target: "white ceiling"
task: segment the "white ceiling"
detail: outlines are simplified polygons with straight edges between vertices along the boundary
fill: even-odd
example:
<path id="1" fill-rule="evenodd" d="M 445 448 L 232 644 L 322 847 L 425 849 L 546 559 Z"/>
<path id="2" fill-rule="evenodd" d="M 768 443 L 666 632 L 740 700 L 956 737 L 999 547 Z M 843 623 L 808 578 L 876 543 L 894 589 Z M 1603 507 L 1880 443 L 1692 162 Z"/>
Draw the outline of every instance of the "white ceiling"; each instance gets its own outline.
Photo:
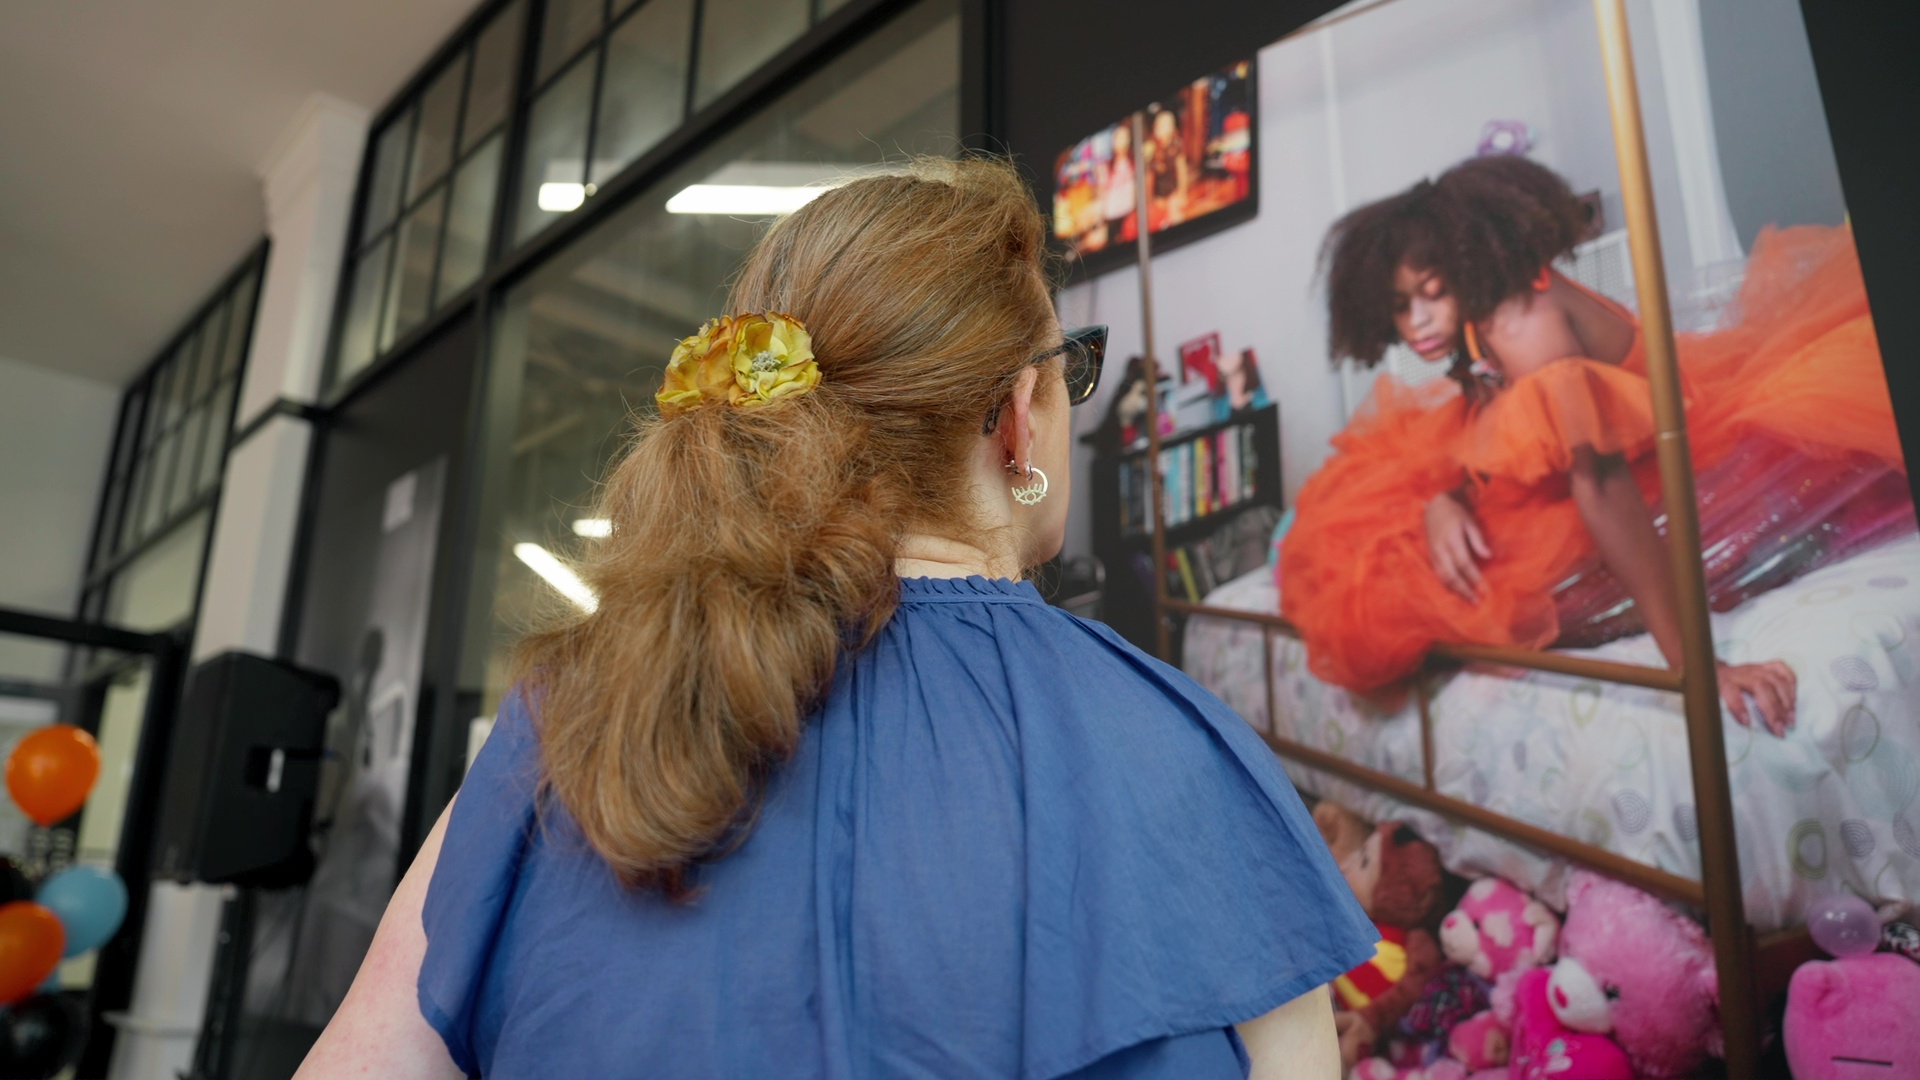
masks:
<path id="1" fill-rule="evenodd" d="M 262 234 L 265 219 L 257 167 L 310 93 L 320 91 L 370 109 L 382 106 L 480 0 L 0 0 L 0 357 L 120 385 L 140 368 Z"/>

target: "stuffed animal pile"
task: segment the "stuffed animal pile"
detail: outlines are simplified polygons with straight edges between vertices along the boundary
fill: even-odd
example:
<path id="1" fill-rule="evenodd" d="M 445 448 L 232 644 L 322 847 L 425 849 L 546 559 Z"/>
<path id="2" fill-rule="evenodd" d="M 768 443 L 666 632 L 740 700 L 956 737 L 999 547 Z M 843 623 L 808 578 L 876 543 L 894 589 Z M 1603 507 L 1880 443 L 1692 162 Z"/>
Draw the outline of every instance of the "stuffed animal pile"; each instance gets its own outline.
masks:
<path id="1" fill-rule="evenodd" d="M 1577 871 L 1570 880 L 1565 919 L 1511 883 L 1493 877 L 1474 882 L 1444 919 L 1420 901 L 1439 897 L 1441 873 L 1436 852 L 1401 822 L 1369 826 L 1346 810 L 1323 800 L 1314 815 L 1364 906 L 1382 928 L 1383 943 L 1374 965 L 1399 973 L 1379 994 L 1356 1006 L 1341 984 L 1360 981 L 1350 972 L 1334 988 L 1344 1067 L 1359 1080 L 1557 1080 L 1684 1076 L 1721 1051 L 1715 968 L 1710 944 L 1699 924 L 1655 897 L 1610 879 Z M 1415 960 L 1430 926 L 1436 927 L 1444 958 L 1429 966 Z M 1413 898 L 1396 906 L 1382 899 Z"/>
<path id="2" fill-rule="evenodd" d="M 1719 1021 L 1717 971 L 1709 939 L 1696 921 L 1659 899 L 1620 882 L 1580 870 L 1570 875 L 1564 918 L 1510 882 L 1490 877 L 1471 882 L 1443 918 L 1437 910 L 1445 884 L 1438 853 L 1403 822 L 1369 823 L 1337 803 L 1321 799 L 1312 814 L 1354 892 L 1382 932 L 1375 958 L 1336 980 L 1333 990 L 1344 1069 L 1352 1080 L 1617 1080 L 1697 1075 L 1723 1048 Z M 1834 959 L 1806 962 L 1793 975 L 1780 1031 L 1789 1069 L 1799 1079 L 1920 1077 L 1920 930 L 1849 894 L 1837 894 L 1814 904 L 1812 936 Z"/>

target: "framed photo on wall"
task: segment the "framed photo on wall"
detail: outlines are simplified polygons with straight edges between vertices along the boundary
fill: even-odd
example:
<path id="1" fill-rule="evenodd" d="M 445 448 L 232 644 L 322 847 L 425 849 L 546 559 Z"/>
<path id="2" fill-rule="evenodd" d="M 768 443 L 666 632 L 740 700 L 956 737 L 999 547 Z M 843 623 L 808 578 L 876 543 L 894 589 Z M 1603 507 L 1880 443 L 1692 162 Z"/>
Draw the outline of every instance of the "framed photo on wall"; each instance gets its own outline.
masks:
<path id="1" fill-rule="evenodd" d="M 1195 80 L 1164 98 L 1084 138 L 1057 155 L 1054 171 L 1052 227 L 1055 236 L 1072 250 L 1087 273 L 1099 273 L 1133 261 L 1137 251 L 1139 185 L 1146 185 L 1148 226 L 1158 252 L 1252 218 L 1258 210 L 1255 65 L 1247 59 Z M 1145 134 L 1144 178 L 1140 177 L 1133 141 L 1133 115 L 1140 116 Z"/>

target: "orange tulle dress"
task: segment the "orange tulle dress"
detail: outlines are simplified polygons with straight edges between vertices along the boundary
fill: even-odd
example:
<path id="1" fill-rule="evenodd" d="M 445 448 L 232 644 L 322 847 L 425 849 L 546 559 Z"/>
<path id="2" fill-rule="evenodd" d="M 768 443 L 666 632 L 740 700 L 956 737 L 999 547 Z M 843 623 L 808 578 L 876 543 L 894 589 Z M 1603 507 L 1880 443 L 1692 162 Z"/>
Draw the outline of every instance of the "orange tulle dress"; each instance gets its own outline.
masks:
<path id="1" fill-rule="evenodd" d="M 1660 489 L 1652 450 L 1655 429 L 1640 342 L 1620 365 L 1568 357 L 1517 380 L 1475 409 L 1450 380 L 1413 388 L 1387 375 L 1378 379 L 1370 399 L 1333 443 L 1335 453 L 1302 487 L 1278 563 L 1282 613 L 1301 631 L 1315 676 L 1359 691 L 1383 687 L 1413 672 L 1434 644 L 1590 645 L 1644 629 L 1630 600 L 1604 569 L 1571 497 L 1567 475 L 1577 447 L 1625 455 L 1656 514 Z M 1856 551 L 1916 529 L 1905 467 L 1858 262 L 1848 229 L 1804 226 L 1764 232 L 1756 242 L 1739 296 L 1720 329 L 1677 340 L 1696 475 L 1710 603 L 1719 611 Z M 1423 510 L 1435 496 L 1463 489 L 1492 549 L 1482 601 L 1471 604 L 1446 589 L 1429 562 Z"/>

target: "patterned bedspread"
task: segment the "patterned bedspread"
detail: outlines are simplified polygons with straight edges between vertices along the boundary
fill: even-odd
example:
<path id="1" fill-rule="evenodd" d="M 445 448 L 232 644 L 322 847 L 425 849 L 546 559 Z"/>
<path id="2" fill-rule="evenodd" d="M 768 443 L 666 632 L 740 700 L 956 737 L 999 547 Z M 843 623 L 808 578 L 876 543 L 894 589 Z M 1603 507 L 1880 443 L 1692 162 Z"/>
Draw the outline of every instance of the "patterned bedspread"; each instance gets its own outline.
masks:
<path id="1" fill-rule="evenodd" d="M 1713 618 L 1720 656 L 1733 661 L 1785 658 L 1800 676 L 1797 726 L 1783 739 L 1724 721 L 1748 917 L 1762 932 L 1802 923 L 1814 898 L 1845 889 L 1878 901 L 1920 899 L 1920 539 L 1911 538 L 1857 555 Z M 1695 809 L 1679 695 L 1546 673 L 1473 665 L 1439 680 L 1433 706 L 1437 784 L 1443 792 L 1688 877 L 1700 876 Z M 1414 704 L 1381 705 L 1320 682 L 1306 672 L 1301 643 L 1278 636 L 1274 650 L 1276 717 L 1268 718 L 1260 627 L 1195 616 L 1186 629 L 1185 668 L 1255 725 L 1417 782 L 1421 779 L 1419 726 Z M 1302 791 L 1338 799 L 1369 818 L 1398 817 L 1416 824 L 1457 872 L 1499 874 L 1557 904 L 1563 895 L 1565 865 L 1289 762 L 1287 768 Z M 1212 605 L 1271 612 L 1279 607 L 1270 572 L 1262 569 L 1220 587 L 1206 599 Z M 1662 662 L 1651 638 L 1642 635 L 1576 654 L 1647 665 Z"/>

